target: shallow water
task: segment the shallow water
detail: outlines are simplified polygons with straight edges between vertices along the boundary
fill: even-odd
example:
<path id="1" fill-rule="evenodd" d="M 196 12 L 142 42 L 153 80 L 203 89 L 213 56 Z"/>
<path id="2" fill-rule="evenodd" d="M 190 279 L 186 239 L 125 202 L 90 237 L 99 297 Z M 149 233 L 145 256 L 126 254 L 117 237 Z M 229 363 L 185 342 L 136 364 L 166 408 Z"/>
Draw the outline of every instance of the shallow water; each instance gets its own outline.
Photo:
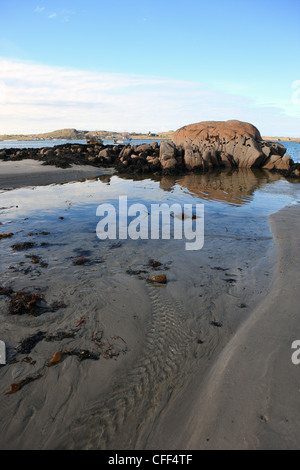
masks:
<path id="1" fill-rule="evenodd" d="M 67 307 L 35 318 L 7 314 L 7 299 L 0 295 L 0 337 L 8 346 L 8 359 L 14 356 L 14 349 L 22 338 L 40 330 L 54 335 L 59 330 L 69 330 L 84 316 L 85 322 L 74 338 L 56 344 L 41 342 L 30 353 L 36 364 L 32 366 L 23 362 L 12 363 L 1 370 L 1 392 L 7 390 L 10 383 L 38 372 L 43 377 L 10 397 L 0 395 L 0 416 L 4 432 L 0 432 L 0 448 L 142 448 L 153 430 L 153 423 L 160 415 L 173 393 L 182 387 L 200 360 L 209 361 L 249 310 L 236 307 L 241 301 L 251 306 L 255 283 L 262 280 L 252 275 L 257 269 L 268 279 L 269 274 L 268 253 L 273 244 L 267 216 L 289 204 L 297 204 L 300 200 L 300 184 L 285 179 L 278 175 L 262 171 L 240 170 L 201 175 L 191 174 L 179 177 L 137 178 L 130 176 L 104 176 L 80 182 L 21 188 L 0 192 L 0 233 L 14 233 L 11 238 L 0 240 L 0 283 L 15 290 L 22 289 L 41 292 L 49 303 L 63 300 Z M 96 235 L 97 218 L 96 211 L 99 204 L 110 203 L 118 210 L 119 195 L 127 196 L 129 203 L 143 203 L 147 219 L 153 203 L 184 204 L 204 203 L 204 247 L 198 251 L 185 251 L 185 240 L 121 240 L 120 245 L 114 240 L 99 240 Z M 67 357 L 53 369 L 45 372 L 44 365 L 56 349 L 82 348 L 98 352 L 97 345 L 90 339 L 100 334 L 121 353 L 112 360 L 86 361 L 79 366 L 74 357 Z M 167 273 L 168 283 L 164 286 L 151 285 L 147 281 L 150 274 Z M 29 251 L 14 251 L 11 245 L 26 242 L 36 243 Z M 49 265 L 32 264 L 27 255 L 39 256 Z M 77 256 L 85 256 L 91 261 L 83 266 L 74 265 Z M 148 266 L 151 258 L 163 263 L 156 271 Z M 220 322 L 224 328 L 212 326 L 211 321 Z M 38 414 L 39 419 L 31 419 Z"/>
<path id="2" fill-rule="evenodd" d="M 276 174 L 261 171 L 243 170 L 237 171 L 224 171 L 216 173 L 200 174 L 189 174 L 178 177 L 167 177 L 149 178 L 126 176 L 115 176 L 105 175 L 95 178 L 88 179 L 84 182 L 73 182 L 61 184 L 53 184 L 46 186 L 24 187 L 8 191 L 4 190 L 0 191 L 0 216 L 3 223 L 12 223 L 19 229 L 24 217 L 30 217 L 31 221 L 38 222 L 45 230 L 51 229 L 58 224 L 57 219 L 60 215 L 65 217 L 64 228 L 70 237 L 73 229 L 79 230 L 83 224 L 91 231 L 95 228 L 97 223 L 96 210 L 99 204 L 110 203 L 118 210 L 119 196 L 127 196 L 129 205 L 135 203 L 143 203 L 150 210 L 151 204 L 164 202 L 170 204 L 177 203 L 181 205 L 203 203 L 207 214 L 206 227 L 209 228 L 214 218 L 251 218 L 265 218 L 287 205 L 296 203 L 300 198 L 299 190 L 300 186 L 298 182 L 289 181 Z M 246 226 L 241 226 L 240 231 L 246 230 Z"/>

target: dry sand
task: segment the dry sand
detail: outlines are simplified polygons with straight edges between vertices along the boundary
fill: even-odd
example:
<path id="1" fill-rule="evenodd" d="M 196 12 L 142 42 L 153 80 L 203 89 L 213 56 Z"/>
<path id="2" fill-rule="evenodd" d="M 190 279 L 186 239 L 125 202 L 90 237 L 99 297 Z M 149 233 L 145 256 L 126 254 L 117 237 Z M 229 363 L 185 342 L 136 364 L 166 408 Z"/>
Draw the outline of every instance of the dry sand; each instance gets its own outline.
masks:
<path id="1" fill-rule="evenodd" d="M 17 291 L 21 289 L 43 293 L 48 304 L 64 300 L 67 306 L 54 312 L 46 312 L 37 317 L 10 315 L 7 310 L 9 298 L 0 295 L 0 336 L 7 344 L 8 364 L 0 367 L 0 449 L 219 449 L 298 448 L 299 411 L 298 402 L 300 384 L 298 367 L 291 363 L 291 343 L 300 337 L 297 317 L 299 301 L 298 279 L 300 207 L 285 208 L 270 219 L 277 250 L 269 239 L 237 239 L 229 233 L 206 234 L 205 249 L 198 253 L 185 251 L 179 241 L 148 241 L 138 244 L 131 239 L 112 249 L 109 243 L 95 243 L 93 235 L 87 233 L 82 247 L 82 238 L 75 233 L 71 241 L 60 234 L 59 242 L 44 248 L 39 246 L 29 252 L 42 257 L 48 264 L 47 269 L 31 264 L 24 252 L 12 252 L 1 259 L 1 284 Z M 74 337 L 51 341 L 42 340 L 27 354 L 14 353 L 21 340 L 40 331 L 52 336 L 60 332 L 74 332 Z M 4 395 L 13 384 L 27 377 L 40 377 L 11 395 Z M 167 273 L 168 283 L 160 286 L 150 284 L 146 281 L 152 273 Z M 66 352 L 85 350 L 100 356 L 98 360 L 80 360 Z M 82 266 L 73 264 L 74 256 L 86 249 L 93 262 Z M 58 349 L 63 357 L 55 366 L 47 367 L 48 362 Z M 156 272 L 148 263 L 151 257 L 163 263 Z M 237 282 L 229 283 L 225 273 L 232 275 Z M 31 229 L 30 220 L 24 220 L 24 228 Z M 11 240 L 2 240 L 2 247 L 11 244 Z M 243 302 L 248 308 L 239 308 Z"/>

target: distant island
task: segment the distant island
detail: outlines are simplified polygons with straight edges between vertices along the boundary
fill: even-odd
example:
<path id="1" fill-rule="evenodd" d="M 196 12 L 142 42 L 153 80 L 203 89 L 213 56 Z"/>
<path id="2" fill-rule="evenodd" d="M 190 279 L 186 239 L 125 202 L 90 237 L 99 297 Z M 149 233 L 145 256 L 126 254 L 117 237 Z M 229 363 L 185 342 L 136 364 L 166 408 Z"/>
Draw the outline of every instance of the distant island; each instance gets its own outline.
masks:
<path id="1" fill-rule="evenodd" d="M 32 134 L 4 135 L 0 135 L 0 141 L 4 141 L 8 140 L 13 141 L 21 141 L 66 140 L 83 140 L 96 136 L 101 138 L 105 140 L 111 140 L 115 137 L 119 136 L 123 134 L 127 134 L 129 132 L 119 132 L 99 130 L 97 131 L 91 131 L 71 129 L 63 129 L 46 133 L 36 134 Z M 150 132 L 146 134 L 142 133 L 131 132 L 130 134 L 131 138 L 136 140 L 145 139 L 171 139 L 174 131 L 169 131 L 167 132 L 154 133 Z"/>
<path id="2" fill-rule="evenodd" d="M 33 141 L 56 140 L 85 140 L 95 136 L 102 138 L 104 140 L 113 140 L 114 138 L 127 133 L 126 131 L 122 132 L 100 130 L 96 131 L 79 130 L 70 128 L 71 129 L 63 129 L 45 133 L 35 134 L 30 134 L 0 135 L 0 141 Z M 155 139 L 166 140 L 172 139 L 174 132 L 172 130 L 165 132 L 153 133 L 149 131 L 146 135 L 146 133 L 129 132 L 130 135 L 133 140 Z M 271 141 L 294 141 L 300 143 L 300 137 L 296 138 L 288 137 L 268 137 L 264 136 L 262 140 Z"/>

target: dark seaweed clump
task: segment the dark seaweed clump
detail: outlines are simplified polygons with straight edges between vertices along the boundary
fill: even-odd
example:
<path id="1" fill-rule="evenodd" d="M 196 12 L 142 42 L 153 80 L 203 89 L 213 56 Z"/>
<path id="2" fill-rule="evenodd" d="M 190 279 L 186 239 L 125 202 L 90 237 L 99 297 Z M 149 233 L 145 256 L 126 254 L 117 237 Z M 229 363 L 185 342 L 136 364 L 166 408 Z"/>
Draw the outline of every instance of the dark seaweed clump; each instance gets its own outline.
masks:
<path id="1" fill-rule="evenodd" d="M 29 249 L 34 247 L 35 245 L 36 247 L 36 243 L 32 242 L 25 242 L 21 243 L 17 243 L 11 246 L 12 249 L 16 251 L 19 251 Z"/>
<path id="2" fill-rule="evenodd" d="M 39 315 L 41 312 L 41 310 L 45 310 L 46 306 L 45 303 L 44 298 L 41 294 L 33 293 L 28 293 L 22 291 L 13 293 L 9 302 L 9 313 L 14 315 L 18 315 L 29 314 L 35 316 Z"/>
<path id="3" fill-rule="evenodd" d="M 21 341 L 19 345 L 16 349 L 17 352 L 24 354 L 29 354 L 36 345 L 37 344 L 44 339 L 46 335 L 45 332 L 43 332 L 39 331 L 39 332 L 28 337 Z"/>

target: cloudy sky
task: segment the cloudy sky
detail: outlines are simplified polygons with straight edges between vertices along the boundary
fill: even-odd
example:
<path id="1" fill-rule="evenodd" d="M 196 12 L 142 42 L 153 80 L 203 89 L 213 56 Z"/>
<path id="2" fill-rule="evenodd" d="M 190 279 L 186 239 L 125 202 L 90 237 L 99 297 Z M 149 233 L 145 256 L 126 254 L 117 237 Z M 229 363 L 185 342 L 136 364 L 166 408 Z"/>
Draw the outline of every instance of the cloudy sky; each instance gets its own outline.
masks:
<path id="1" fill-rule="evenodd" d="M 237 119 L 250 122 L 257 126 L 263 135 L 300 136 L 300 0 L 212 0 L 208 1 L 196 0 L 116 0 L 107 2 L 102 0 L 38 0 L 1 0 L 0 39 L 0 134 L 47 132 L 63 128 L 91 130 L 137 131 L 152 132 L 174 130 L 183 125 L 198 121 Z"/>

